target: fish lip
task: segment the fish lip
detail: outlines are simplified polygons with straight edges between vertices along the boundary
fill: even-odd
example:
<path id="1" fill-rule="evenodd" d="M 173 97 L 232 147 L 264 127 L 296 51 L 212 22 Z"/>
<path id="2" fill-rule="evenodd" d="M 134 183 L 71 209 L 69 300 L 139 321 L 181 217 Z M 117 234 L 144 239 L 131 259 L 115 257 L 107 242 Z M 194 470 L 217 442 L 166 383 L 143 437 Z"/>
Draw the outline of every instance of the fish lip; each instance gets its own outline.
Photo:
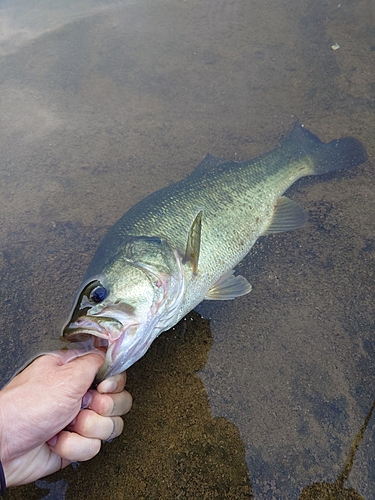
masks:
<path id="1" fill-rule="evenodd" d="M 95 383 L 98 384 L 102 381 L 126 370 L 138 360 L 147 350 L 151 342 L 146 342 L 147 347 L 143 351 L 141 355 L 135 354 L 139 348 L 139 342 L 137 341 L 129 344 L 126 353 L 127 360 L 125 363 L 122 359 L 118 360 L 118 349 L 121 349 L 128 327 L 122 335 L 115 339 L 108 342 L 108 347 L 106 353 L 106 357 L 104 362 L 96 376 Z M 132 333 L 139 336 L 139 331 L 143 332 L 144 331 L 148 332 L 146 339 L 150 339 L 149 333 L 154 331 L 149 322 L 142 325 L 138 324 L 134 324 L 130 326 L 130 330 L 132 327 L 136 330 Z"/>
<path id="2" fill-rule="evenodd" d="M 100 324 L 94 316 L 92 320 L 89 316 L 79 317 L 78 320 L 65 326 L 62 337 L 65 341 L 75 342 L 84 341 L 89 339 L 94 336 L 104 339 L 110 342 L 111 338 L 111 332 Z M 126 329 L 123 324 L 114 318 L 108 318 L 108 322 L 114 323 L 120 332 L 120 336 L 124 333 Z"/>
<path id="3" fill-rule="evenodd" d="M 80 327 L 74 328 L 69 327 L 64 329 L 63 340 L 71 342 L 78 342 L 86 340 L 94 336 L 100 338 L 107 339 L 108 335 L 104 334 L 93 328 L 88 327 L 84 328 Z"/>

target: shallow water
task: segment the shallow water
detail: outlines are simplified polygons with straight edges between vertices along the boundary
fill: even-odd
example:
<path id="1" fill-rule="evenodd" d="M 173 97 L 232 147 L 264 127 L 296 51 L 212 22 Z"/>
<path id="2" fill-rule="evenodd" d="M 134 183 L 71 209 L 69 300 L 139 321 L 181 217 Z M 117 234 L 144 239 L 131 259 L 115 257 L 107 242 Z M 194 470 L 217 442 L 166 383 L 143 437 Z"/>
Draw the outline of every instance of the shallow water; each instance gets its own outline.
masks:
<path id="1" fill-rule="evenodd" d="M 104 233 L 128 208 L 151 192 L 186 176 L 208 152 L 218 157 L 241 160 L 253 157 L 275 146 L 297 118 L 324 141 L 350 134 L 364 142 L 371 160 L 354 171 L 312 180 L 304 179 L 291 188 L 288 194 L 309 212 L 310 224 L 292 233 L 262 238 L 238 269 L 254 285 L 251 294 L 231 302 L 201 304 L 196 312 L 157 340 L 144 358 L 127 371 L 135 408 L 125 419 L 125 433 L 87 464 L 55 474 L 50 481 L 67 480 L 66 498 L 172 499 L 213 498 L 297 499 L 312 482 L 334 482 L 344 465 L 352 443 L 375 398 L 374 306 L 373 289 L 375 254 L 374 197 L 374 146 L 375 8 L 371 0 L 339 2 L 315 0 L 263 1 L 225 0 L 142 0 L 123 2 L 32 2 L 1 2 L 0 11 L 1 182 L 0 269 L 2 313 L 0 377 L 3 385 L 18 368 L 38 353 L 57 347 L 61 326 L 67 318 L 82 275 Z M 359 447 L 346 487 L 367 500 L 375 499 L 374 424 L 371 419 Z M 10 491 L 9 498 L 40 498 L 47 492 L 32 485 Z"/>

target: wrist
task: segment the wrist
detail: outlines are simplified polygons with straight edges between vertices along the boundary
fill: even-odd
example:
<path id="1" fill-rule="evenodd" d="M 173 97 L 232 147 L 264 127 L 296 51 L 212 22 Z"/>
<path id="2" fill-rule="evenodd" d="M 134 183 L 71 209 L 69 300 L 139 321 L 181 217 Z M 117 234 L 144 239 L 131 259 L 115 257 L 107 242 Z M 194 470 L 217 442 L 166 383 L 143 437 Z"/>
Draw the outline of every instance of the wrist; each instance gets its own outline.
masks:
<path id="1" fill-rule="evenodd" d="M 16 420 L 14 417 L 15 413 L 13 410 L 14 406 L 9 397 L 6 389 L 2 389 L 0 392 L 0 458 L 1 464 L 0 477 L 2 472 L 3 474 L 6 486 L 0 490 L 0 496 L 4 494 L 3 489 L 20 484 L 18 478 L 20 469 L 24 471 L 19 455 L 17 446 L 14 446 L 14 434 L 17 434 L 17 429 L 13 427 Z"/>
<path id="2" fill-rule="evenodd" d="M 4 489 L 15 484 L 15 461 L 12 456 L 13 452 L 10 445 L 11 443 L 11 438 L 9 441 L 9 435 L 11 435 L 11 431 L 7 423 L 13 418 L 9 412 L 9 405 L 7 402 L 7 395 L 6 390 L 2 389 L 0 392 L 0 456 L 1 466 L 0 475 L 3 474 L 6 487 Z M 3 490 L 0 489 L 2 495 L 4 495 Z M 0 481 L 1 483 L 1 476 Z"/>
<path id="3" fill-rule="evenodd" d="M 20 482 L 20 470 L 24 471 L 24 469 L 20 463 L 20 459 L 15 459 L 8 462 L 1 461 L 2 465 L 3 477 L 4 475 L 5 490 L 12 486 L 16 486 L 20 484 L 23 484 L 22 479 L 22 473 Z M 0 489 L 0 498 L 4 494 L 2 489 Z M 0 471 L 0 477 L 1 475 L 1 469 Z M 1 482 L 1 476 L 0 478 L 0 484 Z"/>
<path id="4" fill-rule="evenodd" d="M 4 435 L 4 428 L 2 411 L 3 405 L 2 397 L 0 391 L 0 496 L 4 496 L 8 485 L 7 479 L 6 466 L 7 455 L 5 452 L 5 445 L 3 437 Z"/>
<path id="5" fill-rule="evenodd" d="M 5 410 L 7 405 L 4 390 L 1 390 L 0 393 L 0 461 L 2 462 L 3 468 L 6 463 L 10 460 L 10 456 L 8 443 L 7 436 L 8 430 L 7 430 Z"/>
<path id="6" fill-rule="evenodd" d="M 8 488 L 22 484 L 26 484 L 28 481 L 23 479 L 29 475 L 27 466 L 25 467 L 20 458 L 18 458 L 6 463 L 2 462 L 4 475 L 6 484 L 6 488 Z"/>
<path id="7" fill-rule="evenodd" d="M 0 461 L 0 496 L 4 496 L 6 492 L 7 487 L 6 486 L 6 482 L 5 473 L 2 464 L 1 459 Z"/>

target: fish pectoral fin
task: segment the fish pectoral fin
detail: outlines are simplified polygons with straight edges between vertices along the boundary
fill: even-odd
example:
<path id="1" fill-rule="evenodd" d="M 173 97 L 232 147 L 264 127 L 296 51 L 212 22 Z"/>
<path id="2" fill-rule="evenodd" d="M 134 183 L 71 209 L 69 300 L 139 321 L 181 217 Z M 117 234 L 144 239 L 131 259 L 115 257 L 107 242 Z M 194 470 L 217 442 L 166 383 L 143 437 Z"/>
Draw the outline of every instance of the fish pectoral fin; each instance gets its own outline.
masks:
<path id="1" fill-rule="evenodd" d="M 262 234 L 263 235 L 294 230 L 304 225 L 308 219 L 307 213 L 296 203 L 290 199 L 284 196 L 282 196 L 277 200 L 270 223 L 266 229 Z"/>
<path id="2" fill-rule="evenodd" d="M 194 220 L 189 231 L 187 244 L 184 258 L 182 263 L 190 263 L 192 267 L 194 275 L 197 271 L 200 250 L 201 230 L 203 210 L 199 211 Z"/>
<path id="3" fill-rule="evenodd" d="M 246 294 L 250 292 L 252 287 L 250 283 L 244 277 L 240 275 L 234 277 L 234 270 L 231 270 L 223 275 L 210 289 L 205 297 L 206 300 L 229 300 Z"/>

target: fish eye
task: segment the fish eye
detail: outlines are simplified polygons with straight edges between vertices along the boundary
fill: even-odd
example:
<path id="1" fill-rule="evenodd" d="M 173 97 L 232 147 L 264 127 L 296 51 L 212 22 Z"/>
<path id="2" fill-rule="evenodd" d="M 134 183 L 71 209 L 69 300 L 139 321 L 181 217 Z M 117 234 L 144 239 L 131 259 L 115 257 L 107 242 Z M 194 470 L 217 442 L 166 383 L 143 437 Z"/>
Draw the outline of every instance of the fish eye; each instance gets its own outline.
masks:
<path id="1" fill-rule="evenodd" d="M 97 287 L 93 289 L 90 293 L 89 299 L 94 302 L 96 303 L 100 303 L 101 302 L 106 298 L 108 293 L 106 289 L 102 286 L 97 286 Z"/>

